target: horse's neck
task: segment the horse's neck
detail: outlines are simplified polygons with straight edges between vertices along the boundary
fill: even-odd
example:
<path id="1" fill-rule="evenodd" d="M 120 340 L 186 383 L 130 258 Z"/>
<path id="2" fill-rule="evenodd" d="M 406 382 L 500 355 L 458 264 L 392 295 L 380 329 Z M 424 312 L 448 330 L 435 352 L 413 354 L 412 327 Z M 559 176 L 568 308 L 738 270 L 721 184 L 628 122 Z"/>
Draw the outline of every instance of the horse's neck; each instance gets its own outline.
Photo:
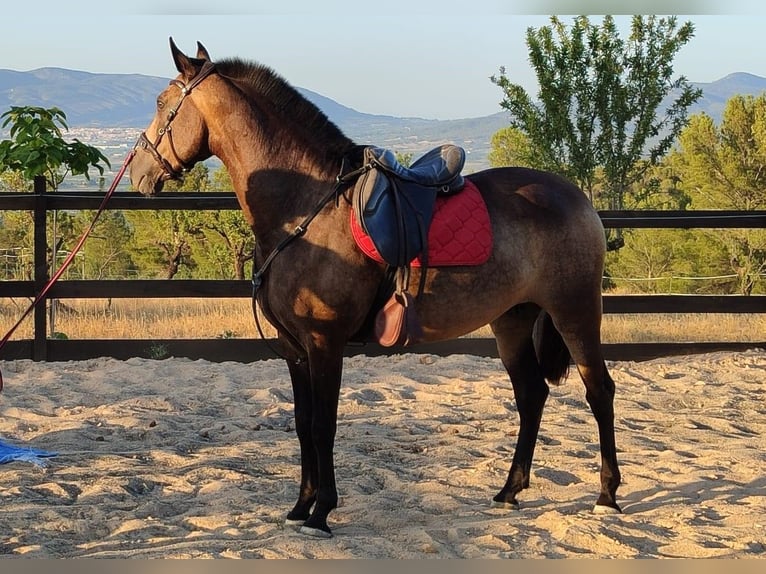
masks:
<path id="1" fill-rule="evenodd" d="M 278 118 L 266 110 L 255 109 L 230 86 L 223 86 L 218 98 L 211 99 L 201 104 L 203 113 L 208 119 L 209 138 L 210 149 L 226 166 L 245 216 L 260 241 L 272 236 L 279 236 L 286 229 L 292 229 L 313 209 L 323 196 L 331 190 L 340 169 L 345 142 L 339 142 L 337 156 L 326 147 L 321 153 L 304 147 L 308 144 L 297 137 L 293 140 Z"/>
<path id="2" fill-rule="evenodd" d="M 255 125 L 250 129 L 237 125 L 236 130 L 227 132 L 242 134 L 235 140 L 225 136 L 227 129 L 225 121 L 216 128 L 222 132 L 214 151 L 226 167 L 247 221 L 258 235 L 263 235 L 271 230 L 286 226 L 308 209 L 313 201 L 323 195 L 322 189 L 329 190 L 333 186 L 335 175 L 311 163 L 299 149 L 284 148 L 275 151 L 268 143 L 259 126 Z"/>
<path id="3" fill-rule="evenodd" d="M 302 160 L 284 152 L 278 156 L 270 157 L 268 152 L 260 153 L 261 146 L 244 141 L 245 145 L 237 145 L 238 151 L 220 158 L 230 174 L 233 186 L 246 219 L 260 241 L 266 244 L 278 242 L 286 232 L 292 231 L 319 203 L 321 199 L 332 190 L 335 184 L 335 177 Z M 242 156 L 241 150 L 254 150 Z M 341 164 L 338 159 L 338 171 Z"/>

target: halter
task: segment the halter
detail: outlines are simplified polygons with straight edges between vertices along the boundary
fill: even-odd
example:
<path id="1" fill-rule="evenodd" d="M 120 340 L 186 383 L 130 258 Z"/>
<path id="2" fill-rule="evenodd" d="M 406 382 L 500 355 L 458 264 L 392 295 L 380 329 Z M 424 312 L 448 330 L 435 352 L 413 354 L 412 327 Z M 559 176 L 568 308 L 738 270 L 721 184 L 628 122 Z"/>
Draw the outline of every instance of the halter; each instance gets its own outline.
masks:
<path id="1" fill-rule="evenodd" d="M 158 130 L 157 137 L 154 142 L 151 142 L 144 131 L 140 134 L 136 147 L 148 152 L 163 169 L 163 174 L 167 179 L 178 180 L 190 169 L 176 152 L 173 142 L 170 124 L 176 116 L 181 105 L 188 94 L 208 76 L 215 72 L 215 65 L 210 61 L 206 60 L 199 72 L 189 83 L 185 84 L 177 79 L 170 80 L 169 85 L 180 87 L 181 95 L 176 105 L 168 111 L 167 118 L 164 126 Z M 166 133 L 173 158 L 176 163 L 181 166 L 177 170 L 168 160 L 161 155 L 157 148 Z"/>

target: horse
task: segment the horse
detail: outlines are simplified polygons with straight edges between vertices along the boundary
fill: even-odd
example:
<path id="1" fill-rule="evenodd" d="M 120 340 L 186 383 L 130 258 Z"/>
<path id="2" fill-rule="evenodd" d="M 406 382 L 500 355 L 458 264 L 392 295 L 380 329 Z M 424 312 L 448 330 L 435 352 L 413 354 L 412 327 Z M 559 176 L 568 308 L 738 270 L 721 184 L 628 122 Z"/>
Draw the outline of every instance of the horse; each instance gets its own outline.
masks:
<path id="1" fill-rule="evenodd" d="M 343 169 L 359 168 L 364 148 L 347 137 L 325 114 L 270 67 L 237 57 L 212 61 L 205 47 L 198 41 L 196 56 L 185 55 L 170 37 L 170 50 L 178 74 L 157 98 L 155 115 L 137 142 L 129 173 L 132 187 L 147 197 L 161 192 L 165 181 L 176 179 L 197 162 L 216 155 L 227 168 L 242 211 L 256 238 L 253 309 L 258 322 L 258 308 L 277 332 L 273 340 L 289 370 L 293 393 L 295 426 L 300 448 L 300 478 L 297 501 L 286 516 L 286 524 L 309 536 L 332 537 L 327 518 L 338 503 L 334 451 L 344 349 L 364 328 L 390 267 L 363 254 L 351 237 L 349 188 Z M 486 262 L 475 266 L 411 267 L 411 280 L 422 287 L 414 299 L 423 342 L 454 339 L 489 324 L 496 341 L 499 358 L 512 384 L 519 417 L 519 432 L 506 482 L 490 503 L 492 507 L 519 508 L 517 495 L 529 486 L 531 465 L 549 385 L 565 379 L 573 362 L 584 384 L 586 398 L 598 427 L 600 450 L 600 490 L 593 513 L 621 513 L 615 494 L 620 482 L 614 431 L 614 382 L 608 372 L 601 345 L 602 281 L 606 248 L 604 228 L 596 211 L 579 187 L 554 173 L 517 167 L 491 168 L 464 176 L 479 189 L 490 216 L 493 248 Z"/>

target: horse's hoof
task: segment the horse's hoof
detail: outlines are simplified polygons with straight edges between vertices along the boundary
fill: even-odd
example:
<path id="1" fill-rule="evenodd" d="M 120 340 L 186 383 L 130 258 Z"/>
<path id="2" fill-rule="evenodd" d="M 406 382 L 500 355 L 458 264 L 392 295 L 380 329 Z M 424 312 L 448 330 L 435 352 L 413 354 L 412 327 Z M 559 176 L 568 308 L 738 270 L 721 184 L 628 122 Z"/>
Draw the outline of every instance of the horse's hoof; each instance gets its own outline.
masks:
<path id="1" fill-rule="evenodd" d="M 285 520 L 285 527 L 290 528 L 295 530 L 299 530 L 302 527 L 305 522 L 305 520 L 297 519 L 289 519 L 289 518 Z"/>
<path id="2" fill-rule="evenodd" d="M 316 528 L 304 526 L 300 526 L 299 533 L 316 538 L 328 539 L 333 537 L 331 532 Z"/>
<path id="3" fill-rule="evenodd" d="M 490 504 L 490 508 L 496 508 L 514 510 L 519 510 L 519 503 L 517 502 L 500 501 L 492 500 Z"/>
<path id="4" fill-rule="evenodd" d="M 598 515 L 610 515 L 621 514 L 621 509 L 609 506 L 596 504 L 593 508 L 592 513 Z"/>

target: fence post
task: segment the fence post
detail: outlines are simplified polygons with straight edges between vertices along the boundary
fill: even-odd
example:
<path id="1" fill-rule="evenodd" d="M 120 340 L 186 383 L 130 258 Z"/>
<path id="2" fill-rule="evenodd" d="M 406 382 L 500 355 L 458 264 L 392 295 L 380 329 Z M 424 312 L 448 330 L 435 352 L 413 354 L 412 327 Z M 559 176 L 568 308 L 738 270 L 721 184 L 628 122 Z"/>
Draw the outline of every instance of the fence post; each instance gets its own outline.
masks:
<path id="1" fill-rule="evenodd" d="M 34 211 L 34 278 L 35 294 L 39 294 L 47 283 L 49 276 L 47 257 L 48 248 L 46 226 L 47 213 L 46 182 L 44 176 L 35 176 L 34 181 L 35 206 Z M 32 355 L 33 361 L 45 361 L 47 357 L 47 315 L 46 308 L 47 298 L 43 298 L 34 310 L 34 335 Z"/>

